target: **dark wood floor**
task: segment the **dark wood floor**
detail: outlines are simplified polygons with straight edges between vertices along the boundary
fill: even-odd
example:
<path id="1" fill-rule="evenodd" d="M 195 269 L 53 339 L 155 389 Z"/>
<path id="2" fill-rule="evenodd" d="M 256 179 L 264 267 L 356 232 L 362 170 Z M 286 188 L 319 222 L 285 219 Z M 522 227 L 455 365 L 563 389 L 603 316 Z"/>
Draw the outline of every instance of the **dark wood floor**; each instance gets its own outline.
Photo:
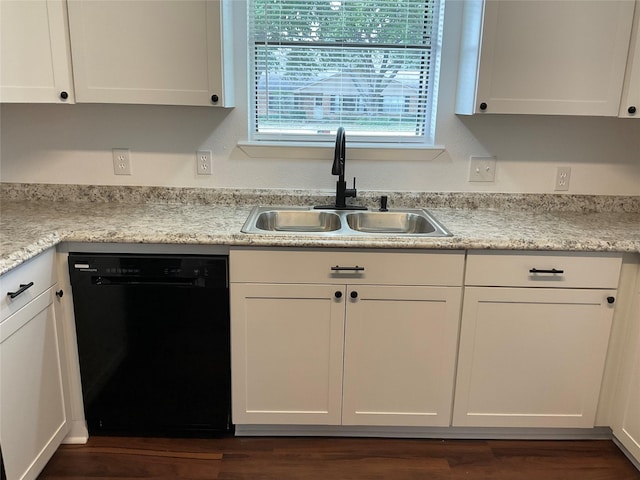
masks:
<path id="1" fill-rule="evenodd" d="M 346 438 L 277 438 L 243 437 L 216 439 L 165 439 L 110 437 L 92 437 L 87 445 L 65 445 L 58 450 L 40 476 L 39 480 L 70 479 L 124 479 L 327 480 L 379 480 L 449 479 L 536 480 L 640 480 L 640 474 L 611 441 L 482 441 Z"/>

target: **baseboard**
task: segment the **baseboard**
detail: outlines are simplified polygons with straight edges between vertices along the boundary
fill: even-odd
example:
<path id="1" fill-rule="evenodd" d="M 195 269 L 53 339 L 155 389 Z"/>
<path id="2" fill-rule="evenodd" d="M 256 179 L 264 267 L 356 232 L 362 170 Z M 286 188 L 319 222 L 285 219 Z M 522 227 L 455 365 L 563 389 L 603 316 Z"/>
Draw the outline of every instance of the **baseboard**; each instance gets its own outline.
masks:
<path id="1" fill-rule="evenodd" d="M 89 438 L 87 426 L 85 421 L 75 420 L 71 422 L 71 428 L 68 434 L 62 441 L 63 444 L 86 444 Z"/>
<path id="2" fill-rule="evenodd" d="M 638 470 L 640 471 L 640 459 L 636 459 L 624 445 L 614 436 L 612 438 L 614 443 L 618 446 L 618 447 Z"/>
<path id="3" fill-rule="evenodd" d="M 560 440 L 583 439 L 613 439 L 612 431 L 609 427 L 581 428 L 507 428 L 433 427 L 382 427 L 360 426 L 326 426 L 304 425 L 235 425 L 235 436 L 332 436 L 355 437 L 408 438 L 457 439 L 539 439 Z"/>

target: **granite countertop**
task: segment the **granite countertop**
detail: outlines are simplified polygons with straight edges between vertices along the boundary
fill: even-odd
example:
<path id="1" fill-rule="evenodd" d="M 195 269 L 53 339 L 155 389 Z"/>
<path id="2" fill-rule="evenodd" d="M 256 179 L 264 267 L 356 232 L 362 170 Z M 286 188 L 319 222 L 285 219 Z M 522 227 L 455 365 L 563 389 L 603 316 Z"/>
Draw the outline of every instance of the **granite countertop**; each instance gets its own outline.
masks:
<path id="1" fill-rule="evenodd" d="M 310 235 L 250 235 L 239 232 L 254 204 L 283 204 L 314 205 L 327 199 L 294 192 L 274 192 L 251 195 L 238 191 L 211 194 L 205 199 L 197 189 L 183 189 L 180 194 L 174 189 L 152 189 L 140 187 L 124 193 L 120 187 L 104 187 L 96 195 L 94 187 L 44 186 L 38 187 L 28 184 L 3 184 L 0 208 L 0 275 L 50 247 L 65 241 L 103 243 L 191 244 L 306 247 L 413 248 L 464 249 L 499 249 L 640 252 L 640 199 L 636 197 L 601 197 L 594 208 L 592 197 L 573 198 L 571 205 L 558 207 L 556 196 L 490 195 L 460 194 L 432 195 L 389 193 L 390 206 L 426 208 L 453 233 L 453 237 L 437 238 L 406 236 L 326 237 Z M 374 205 L 374 195 L 362 200 Z"/>

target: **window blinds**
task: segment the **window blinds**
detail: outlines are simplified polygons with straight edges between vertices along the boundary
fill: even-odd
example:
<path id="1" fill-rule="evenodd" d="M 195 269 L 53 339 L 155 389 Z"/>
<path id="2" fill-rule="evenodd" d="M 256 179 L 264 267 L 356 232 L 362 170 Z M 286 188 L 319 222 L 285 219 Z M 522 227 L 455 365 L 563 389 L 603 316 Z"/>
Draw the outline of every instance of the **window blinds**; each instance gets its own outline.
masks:
<path id="1" fill-rule="evenodd" d="M 312 139 L 333 134 L 340 124 L 350 133 L 354 132 L 371 140 L 393 141 L 400 138 L 424 139 L 425 129 L 429 128 L 434 69 L 433 39 L 437 37 L 439 24 L 439 0 L 380 0 L 374 1 L 352 0 L 249 0 L 249 41 L 252 94 L 251 129 L 258 139 L 288 138 L 297 139 Z"/>

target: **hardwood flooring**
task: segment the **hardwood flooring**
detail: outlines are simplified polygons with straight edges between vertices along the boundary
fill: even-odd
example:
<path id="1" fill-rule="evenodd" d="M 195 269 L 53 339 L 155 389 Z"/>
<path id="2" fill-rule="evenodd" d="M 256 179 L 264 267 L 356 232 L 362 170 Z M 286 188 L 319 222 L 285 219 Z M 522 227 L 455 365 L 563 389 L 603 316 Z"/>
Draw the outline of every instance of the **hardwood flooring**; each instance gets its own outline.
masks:
<path id="1" fill-rule="evenodd" d="M 87 445 L 64 445 L 56 452 L 38 480 L 91 479 L 285 480 L 419 480 L 481 479 L 504 480 L 640 480 L 640 473 L 611 441 L 603 440 L 571 441 L 435 440 L 407 439 L 341 438 L 234 437 L 214 439 L 131 438 L 126 437 L 92 437 Z"/>

